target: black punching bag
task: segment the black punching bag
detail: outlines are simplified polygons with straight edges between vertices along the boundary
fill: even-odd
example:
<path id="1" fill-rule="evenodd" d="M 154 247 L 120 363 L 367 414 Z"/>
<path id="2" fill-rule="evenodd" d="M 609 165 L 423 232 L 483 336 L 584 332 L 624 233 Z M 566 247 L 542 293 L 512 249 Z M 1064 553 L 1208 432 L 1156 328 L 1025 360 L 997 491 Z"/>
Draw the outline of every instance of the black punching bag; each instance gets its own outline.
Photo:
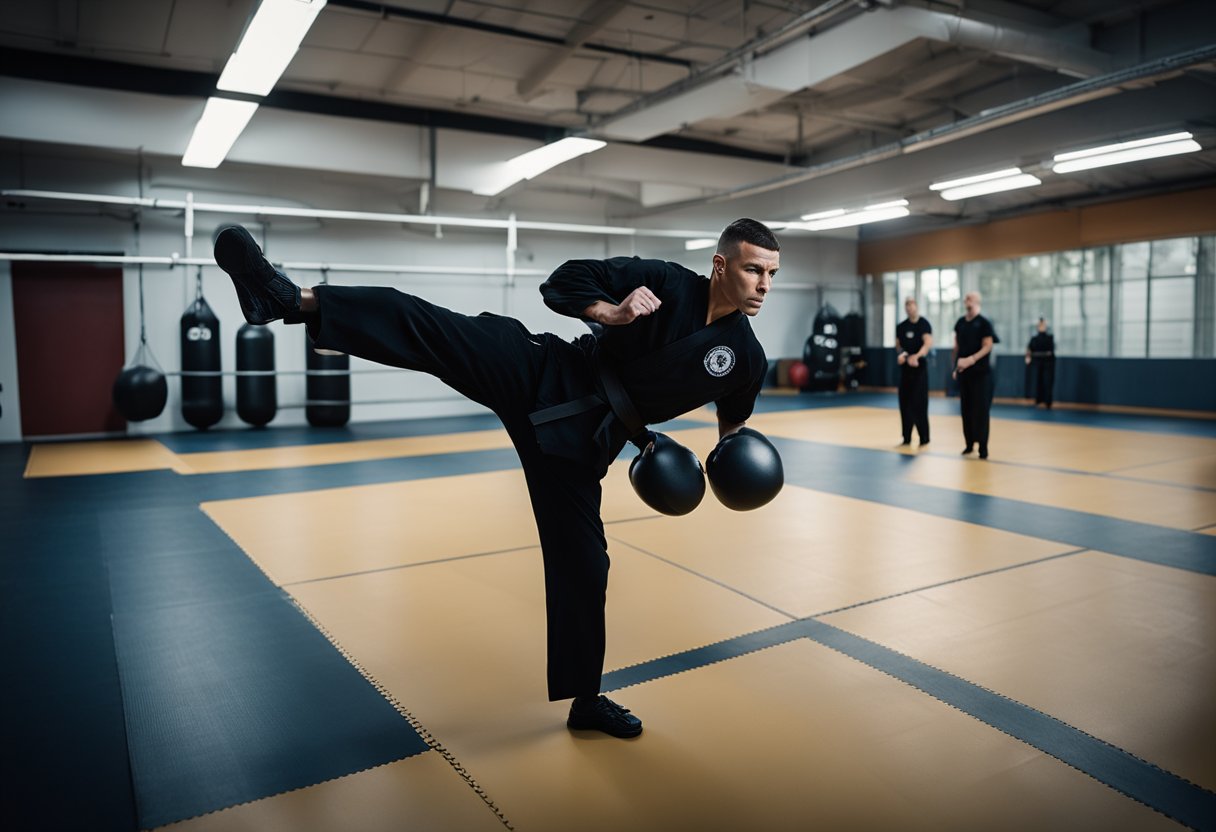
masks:
<path id="1" fill-rule="evenodd" d="M 205 429 L 217 423 L 222 417 L 224 408 L 222 391 L 220 339 L 219 321 L 200 293 L 195 301 L 181 317 L 182 415 L 189 424 L 199 429 Z M 207 373 L 207 375 L 189 375 L 189 373 Z"/>
<path id="2" fill-rule="evenodd" d="M 811 372 L 809 388 L 816 391 L 836 391 L 840 377 L 840 347 L 839 336 L 841 317 L 835 308 L 829 304 L 825 304 L 814 319 L 812 335 L 808 338 L 804 346 L 803 361 Z"/>
<path id="3" fill-rule="evenodd" d="M 314 343 L 306 332 L 305 341 L 307 374 L 306 379 L 306 418 L 310 425 L 317 427 L 341 427 L 350 420 L 350 395 L 349 354 L 318 354 L 314 349 Z"/>
<path id="4" fill-rule="evenodd" d="M 139 267 L 140 332 L 140 345 L 131 363 L 122 370 L 112 386 L 112 399 L 117 409 L 128 422 L 144 421 L 158 417 L 163 411 L 167 401 L 168 393 L 167 381 L 147 343 L 143 286 L 143 268 L 142 263 Z"/>
<path id="5" fill-rule="evenodd" d="M 159 416 L 163 410 L 167 400 L 168 391 L 166 378 L 160 370 L 143 364 L 136 364 L 125 367 L 114 382 L 112 389 L 112 398 L 116 407 L 126 420 L 130 422 L 145 421 Z"/>
<path id="6" fill-rule="evenodd" d="M 268 326 L 245 323 L 238 332 L 236 342 L 236 365 L 238 373 L 236 381 L 236 407 L 238 415 L 245 422 L 256 427 L 264 426 L 275 417 L 277 410 L 277 395 L 275 370 L 274 337 Z M 242 373 L 260 373 L 256 375 L 242 375 Z"/>

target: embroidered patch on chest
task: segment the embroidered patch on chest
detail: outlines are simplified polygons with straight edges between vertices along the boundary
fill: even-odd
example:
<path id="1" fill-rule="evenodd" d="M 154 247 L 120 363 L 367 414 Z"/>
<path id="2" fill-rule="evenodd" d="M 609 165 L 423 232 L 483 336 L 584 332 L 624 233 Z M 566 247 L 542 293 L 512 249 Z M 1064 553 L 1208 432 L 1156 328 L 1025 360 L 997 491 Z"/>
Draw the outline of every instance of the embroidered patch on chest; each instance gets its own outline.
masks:
<path id="1" fill-rule="evenodd" d="M 719 377 L 727 375 L 735 365 L 735 354 L 728 346 L 718 346 L 711 349 L 706 355 L 704 361 L 705 368 L 712 376 Z"/>

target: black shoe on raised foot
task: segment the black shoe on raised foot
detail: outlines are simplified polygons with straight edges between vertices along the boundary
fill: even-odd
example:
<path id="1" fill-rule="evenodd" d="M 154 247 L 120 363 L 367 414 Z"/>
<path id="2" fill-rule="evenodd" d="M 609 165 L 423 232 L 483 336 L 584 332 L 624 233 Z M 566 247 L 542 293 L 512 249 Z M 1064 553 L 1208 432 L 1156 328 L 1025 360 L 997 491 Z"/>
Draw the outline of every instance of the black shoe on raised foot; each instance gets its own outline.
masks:
<path id="1" fill-rule="evenodd" d="M 973 446 L 967 445 L 961 453 L 963 455 L 970 455 L 973 451 Z"/>
<path id="2" fill-rule="evenodd" d="M 640 735 L 642 731 L 642 722 L 632 715 L 630 711 L 602 695 L 594 698 L 586 697 L 576 698 L 572 704 L 567 723 L 568 728 L 575 730 L 598 730 L 618 738 L 631 738 Z"/>
<path id="3" fill-rule="evenodd" d="M 252 324 L 266 324 L 279 319 L 295 322 L 300 322 L 301 289 L 269 263 L 249 232 L 238 224 L 221 228 L 215 239 L 214 254 L 216 262 L 233 280 L 241 309 L 247 321 Z"/>

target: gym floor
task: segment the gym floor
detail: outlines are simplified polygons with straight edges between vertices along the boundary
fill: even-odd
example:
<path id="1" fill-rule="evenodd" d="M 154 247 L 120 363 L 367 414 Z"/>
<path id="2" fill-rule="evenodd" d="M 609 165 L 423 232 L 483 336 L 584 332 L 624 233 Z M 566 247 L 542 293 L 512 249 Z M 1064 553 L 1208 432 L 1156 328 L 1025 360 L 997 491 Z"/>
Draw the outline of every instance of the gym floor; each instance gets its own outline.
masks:
<path id="1" fill-rule="evenodd" d="M 932 445 L 901 450 L 894 395 L 869 393 L 830 397 L 764 396 L 750 424 L 771 437 L 785 460 L 786 488 L 769 507 L 739 515 L 707 499 L 686 518 L 656 516 L 634 496 L 619 461 L 605 480 L 604 515 L 612 560 L 605 690 L 644 719 L 644 735 L 629 742 L 565 729 L 566 704 L 546 701 L 542 568 L 522 476 L 505 434 L 489 416 L 352 425 L 342 430 L 279 429 L 183 434 L 110 442 L 0 446 L 3 612 L 4 813 L 22 828 L 222 830 L 879 830 L 1216 829 L 1216 420 L 994 406 L 990 461 L 963 457 L 958 400 L 932 399 Z M 716 440 L 713 413 L 704 410 L 662 427 L 704 459 Z"/>

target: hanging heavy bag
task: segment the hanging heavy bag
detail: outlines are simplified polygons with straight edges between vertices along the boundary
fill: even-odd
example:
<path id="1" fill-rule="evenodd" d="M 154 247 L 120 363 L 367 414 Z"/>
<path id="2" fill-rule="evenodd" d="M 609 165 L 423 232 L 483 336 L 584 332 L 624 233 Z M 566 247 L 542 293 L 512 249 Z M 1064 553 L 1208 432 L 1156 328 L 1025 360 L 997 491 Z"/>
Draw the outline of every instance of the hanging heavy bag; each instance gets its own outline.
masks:
<path id="1" fill-rule="evenodd" d="M 117 409 L 128 422 L 144 421 L 160 416 L 166 404 L 168 392 L 166 378 L 147 344 L 144 307 L 142 263 L 139 268 L 140 334 L 140 345 L 130 363 L 119 373 L 112 387 L 112 399 Z"/>
<path id="2" fill-rule="evenodd" d="M 186 422 L 198 429 L 205 429 L 217 423 L 223 416 L 223 402 L 219 321 L 201 294 L 201 276 L 200 272 L 198 296 L 181 318 L 180 325 L 182 377 L 182 415 Z"/>
<path id="3" fill-rule="evenodd" d="M 306 380 L 306 417 L 309 424 L 315 427 L 341 427 L 350 420 L 350 391 L 349 354 L 317 354 L 312 339 L 306 333 L 305 342 L 307 375 Z"/>
<path id="4" fill-rule="evenodd" d="M 811 372 L 809 388 L 813 390 L 825 390 L 834 391 L 838 386 L 840 370 L 840 347 L 839 336 L 841 319 L 837 310 L 829 304 L 825 304 L 814 319 L 812 334 L 804 344 L 803 361 Z"/>
<path id="5" fill-rule="evenodd" d="M 245 323 L 239 330 L 236 339 L 236 365 L 238 373 L 236 380 L 236 408 L 239 417 L 248 424 L 258 427 L 268 424 L 277 414 L 277 385 L 275 373 L 274 337 L 269 327 Z"/>

